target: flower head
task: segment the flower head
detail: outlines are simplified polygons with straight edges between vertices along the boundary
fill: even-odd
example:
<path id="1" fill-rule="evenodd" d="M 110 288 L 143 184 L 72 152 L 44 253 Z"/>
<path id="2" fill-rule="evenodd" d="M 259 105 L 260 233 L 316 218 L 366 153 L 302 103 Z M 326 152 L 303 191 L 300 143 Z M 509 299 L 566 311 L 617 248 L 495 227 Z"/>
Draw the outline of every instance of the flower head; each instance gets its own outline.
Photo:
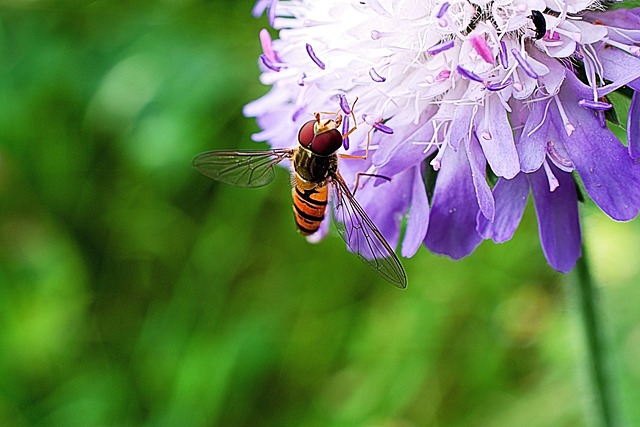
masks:
<path id="1" fill-rule="evenodd" d="M 344 152 L 362 155 L 371 136 L 367 160 L 341 160 L 340 172 L 351 183 L 359 171 L 384 176 L 391 180 L 360 179 L 356 197 L 394 248 L 400 244 L 400 223 L 406 215 L 406 232 L 400 248 L 403 256 L 412 256 L 423 243 L 432 251 L 458 259 L 471 253 L 484 238 L 502 242 L 511 238 L 520 221 L 529 193 L 533 195 L 542 246 L 549 263 L 561 272 L 570 270 L 579 256 L 581 240 L 575 179 L 579 176 L 589 197 L 608 215 L 617 220 L 630 220 L 638 214 L 640 201 L 640 127 L 640 9 L 604 11 L 602 2 L 590 0 L 447 0 L 283 1 L 259 1 L 253 11 L 258 15 L 267 8 L 273 27 L 279 31 L 279 38 L 272 41 L 267 31 L 261 32 L 263 83 L 274 86 L 268 94 L 245 107 L 245 115 L 255 116 L 262 131 L 253 137 L 279 148 L 295 146 L 297 129 L 316 111 L 338 111 L 357 97 L 358 130 L 350 135 Z M 634 90 L 627 124 L 628 148 L 623 145 L 606 126 L 606 111 L 612 108 L 605 95 L 625 86 Z"/>

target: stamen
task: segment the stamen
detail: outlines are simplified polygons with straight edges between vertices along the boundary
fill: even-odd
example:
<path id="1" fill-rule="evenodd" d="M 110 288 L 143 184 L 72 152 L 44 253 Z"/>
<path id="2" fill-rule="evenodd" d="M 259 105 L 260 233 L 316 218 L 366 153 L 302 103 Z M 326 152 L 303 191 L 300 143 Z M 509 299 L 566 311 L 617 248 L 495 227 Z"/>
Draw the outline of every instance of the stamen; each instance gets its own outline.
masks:
<path id="1" fill-rule="evenodd" d="M 351 112 L 351 110 L 348 102 L 345 95 L 340 94 L 338 95 L 339 99 L 339 103 L 342 110 L 347 117 Z"/>
<path id="2" fill-rule="evenodd" d="M 381 38 L 390 36 L 392 34 L 388 32 L 381 32 L 376 30 L 372 30 L 371 33 L 371 37 L 373 40 L 377 40 Z"/>
<path id="3" fill-rule="evenodd" d="M 385 119 L 380 118 L 376 120 L 372 121 L 368 114 L 364 114 L 363 113 L 362 118 L 367 124 L 371 124 L 372 127 L 384 133 L 388 134 L 392 134 L 394 133 L 393 129 L 388 126 L 383 124 L 382 121 Z"/>
<path id="4" fill-rule="evenodd" d="M 573 168 L 575 167 L 572 161 L 560 155 L 560 154 L 555 147 L 555 143 L 552 141 L 547 141 L 546 146 L 547 155 L 552 159 L 555 163 L 567 168 Z"/>
<path id="5" fill-rule="evenodd" d="M 539 124 L 535 126 L 532 130 L 527 133 L 528 138 L 529 137 L 539 129 L 542 127 L 546 120 L 548 111 L 551 103 L 551 99 L 549 99 L 546 104 L 542 119 Z"/>
<path id="6" fill-rule="evenodd" d="M 532 78 L 532 79 L 536 79 L 540 76 L 535 72 L 531 66 L 520 53 L 517 49 L 513 48 L 511 51 L 515 58 L 518 63 L 528 76 Z"/>
<path id="7" fill-rule="evenodd" d="M 267 68 L 272 70 L 273 71 L 278 72 L 280 71 L 282 67 L 275 65 L 265 54 L 261 54 L 259 57 L 262 62 Z"/>
<path id="8" fill-rule="evenodd" d="M 373 67 L 369 70 L 369 75 L 373 81 L 378 82 L 382 82 L 386 81 L 386 78 L 379 75 Z"/>
<path id="9" fill-rule="evenodd" d="M 612 40 L 609 38 L 604 38 L 603 40 L 608 44 L 614 47 L 616 47 L 634 56 L 639 57 L 640 57 L 640 47 L 635 46 L 631 46 Z"/>
<path id="10" fill-rule="evenodd" d="M 479 36 L 475 35 L 470 38 L 471 44 L 475 51 L 488 63 L 493 65 L 495 63 L 495 59 L 491 50 L 484 37 Z"/>
<path id="11" fill-rule="evenodd" d="M 502 90 L 512 84 L 513 81 L 511 77 L 510 77 L 505 80 L 506 81 L 496 83 L 488 84 L 485 85 L 486 89 L 490 91 L 498 91 Z"/>
<path id="12" fill-rule="evenodd" d="M 590 99 L 582 99 L 578 101 L 578 105 L 584 108 L 586 108 L 598 111 L 605 111 L 610 109 L 614 106 L 606 102 L 589 100 Z"/>
<path id="13" fill-rule="evenodd" d="M 260 30 L 259 36 L 263 52 L 266 57 L 270 60 L 274 62 L 279 62 L 276 54 L 272 47 L 272 40 L 268 31 L 264 28 Z"/>
<path id="14" fill-rule="evenodd" d="M 303 72 L 301 76 L 298 79 L 297 84 L 300 86 L 304 86 L 304 80 L 307 78 L 306 73 Z"/>
<path id="15" fill-rule="evenodd" d="M 433 167 L 434 171 L 438 171 L 440 169 L 443 156 L 444 156 L 445 151 L 449 144 L 442 144 L 439 148 L 438 152 L 434 158 L 429 164 Z"/>
<path id="16" fill-rule="evenodd" d="M 460 75 L 469 80 L 471 80 L 482 83 L 484 82 L 483 79 L 474 73 L 462 67 L 463 66 L 457 65 L 456 69 Z"/>
<path id="17" fill-rule="evenodd" d="M 556 95 L 554 99 L 558 108 L 561 119 L 562 119 L 567 136 L 571 136 L 572 134 L 575 130 L 575 126 L 570 122 L 566 113 L 560 101 Z"/>
<path id="18" fill-rule="evenodd" d="M 437 16 L 435 17 L 439 19 L 443 17 L 448 10 L 450 6 L 450 2 L 446 2 L 442 4 L 439 10 L 436 15 Z"/>
<path id="19" fill-rule="evenodd" d="M 500 41 L 500 62 L 504 69 L 508 69 L 509 66 L 508 57 L 506 45 L 504 41 Z"/>
<path id="20" fill-rule="evenodd" d="M 441 82 L 446 80 L 450 78 L 451 72 L 451 70 L 443 70 L 436 76 L 435 81 L 437 82 Z"/>
<path id="21" fill-rule="evenodd" d="M 305 111 L 305 107 L 303 106 L 301 106 L 294 112 L 291 119 L 295 122 L 300 115 L 302 113 Z"/>
<path id="22" fill-rule="evenodd" d="M 452 40 L 448 40 L 435 45 L 428 49 L 427 50 L 428 54 L 434 55 L 443 51 L 445 51 L 454 47 L 454 41 Z"/>
<path id="23" fill-rule="evenodd" d="M 252 16 L 255 18 L 259 18 L 267 8 L 272 0 L 258 0 L 254 6 L 252 10 Z"/>
<path id="24" fill-rule="evenodd" d="M 580 43 L 582 39 L 582 34 L 578 32 L 573 32 L 564 30 L 560 28 L 556 27 L 555 29 L 554 27 L 554 32 L 566 36 L 577 43 Z"/>
<path id="25" fill-rule="evenodd" d="M 394 133 L 393 129 L 378 121 L 377 121 L 372 124 L 372 125 L 374 128 L 386 134 L 392 134 Z"/>
<path id="26" fill-rule="evenodd" d="M 277 2 L 277 0 L 271 0 L 271 2 L 269 6 L 268 17 L 269 24 L 273 27 L 275 19 L 275 10 Z"/>
<path id="27" fill-rule="evenodd" d="M 312 47 L 309 43 L 308 44 L 307 42 L 306 47 L 307 52 L 310 57 L 319 68 L 323 70 L 325 69 L 325 65 L 316 55 Z"/>
<path id="28" fill-rule="evenodd" d="M 553 173 L 548 164 L 546 160 L 544 161 L 543 162 L 543 166 L 548 180 L 550 193 L 556 190 L 559 186 L 559 182 Z"/>
<path id="29" fill-rule="evenodd" d="M 344 116 L 342 128 L 342 133 L 343 135 L 347 134 L 349 130 L 349 126 L 350 118 L 349 113 L 345 112 L 346 115 Z M 349 138 L 348 136 L 344 138 L 343 139 L 343 146 L 345 150 L 349 150 Z M 345 99 L 342 95 L 341 102 L 341 108 L 342 106 L 342 99 L 344 98 L 346 103 L 346 97 Z M 347 103 L 347 108 L 349 107 Z M 343 110 L 344 112 L 344 107 Z"/>
<path id="30" fill-rule="evenodd" d="M 551 41 L 556 42 L 561 40 L 560 34 L 555 31 L 552 32 L 548 30 L 543 38 L 543 40 L 547 41 Z"/>

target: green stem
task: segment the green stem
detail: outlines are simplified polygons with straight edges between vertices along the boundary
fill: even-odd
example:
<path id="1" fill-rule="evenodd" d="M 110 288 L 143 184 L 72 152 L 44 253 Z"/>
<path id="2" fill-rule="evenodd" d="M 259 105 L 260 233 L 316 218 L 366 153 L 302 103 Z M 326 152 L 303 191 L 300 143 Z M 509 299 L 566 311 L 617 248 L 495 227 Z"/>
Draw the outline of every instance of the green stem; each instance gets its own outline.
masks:
<path id="1" fill-rule="evenodd" d="M 591 384 L 593 388 L 594 412 L 599 415 L 602 426 L 613 427 L 618 425 L 618 418 L 615 413 L 615 405 L 612 393 L 612 386 L 610 376 L 611 363 L 607 360 L 607 349 L 599 311 L 597 305 L 599 301 L 596 288 L 588 265 L 586 249 L 583 244 L 582 251 L 582 256 L 578 259 L 576 267 L 577 279 L 577 286 L 573 293 L 576 299 L 577 307 L 581 315 L 582 325 L 587 348 L 587 361 Z"/>

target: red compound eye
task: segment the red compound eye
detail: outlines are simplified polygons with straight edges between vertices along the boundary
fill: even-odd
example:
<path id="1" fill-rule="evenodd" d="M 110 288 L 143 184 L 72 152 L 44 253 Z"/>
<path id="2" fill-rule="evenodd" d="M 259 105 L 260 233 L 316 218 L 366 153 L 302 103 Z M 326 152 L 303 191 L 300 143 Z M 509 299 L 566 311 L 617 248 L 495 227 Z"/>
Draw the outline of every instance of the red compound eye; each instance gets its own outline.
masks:
<path id="1" fill-rule="evenodd" d="M 316 154 L 326 156 L 332 154 L 336 151 L 341 147 L 343 142 L 342 135 L 337 129 L 333 129 L 316 135 L 311 144 L 308 148 Z"/>
<path id="2" fill-rule="evenodd" d="M 306 148 L 308 148 L 311 143 L 314 139 L 314 124 L 316 123 L 315 119 L 307 122 L 300 128 L 298 136 L 298 140 L 300 144 Z"/>

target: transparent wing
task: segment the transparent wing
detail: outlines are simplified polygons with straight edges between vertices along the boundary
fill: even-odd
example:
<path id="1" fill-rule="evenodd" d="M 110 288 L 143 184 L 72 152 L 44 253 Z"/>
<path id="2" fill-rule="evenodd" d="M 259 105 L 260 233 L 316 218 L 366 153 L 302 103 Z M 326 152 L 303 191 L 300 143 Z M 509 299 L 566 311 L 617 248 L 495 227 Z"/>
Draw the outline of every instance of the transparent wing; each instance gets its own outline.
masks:
<path id="1" fill-rule="evenodd" d="M 338 231 L 345 241 L 350 251 L 355 253 L 366 263 L 375 270 L 385 279 L 400 288 L 406 288 L 407 281 L 405 272 L 399 260 L 390 246 L 381 233 L 351 193 L 338 172 L 332 177 L 333 197 L 333 202 L 335 221 Z"/>
<path id="2" fill-rule="evenodd" d="M 192 161 L 193 167 L 203 174 L 217 181 L 241 187 L 259 187 L 269 184 L 274 178 L 275 174 L 274 167 L 285 158 L 292 158 L 294 149 L 275 149 L 266 151 L 212 151 L 199 154 Z"/>

